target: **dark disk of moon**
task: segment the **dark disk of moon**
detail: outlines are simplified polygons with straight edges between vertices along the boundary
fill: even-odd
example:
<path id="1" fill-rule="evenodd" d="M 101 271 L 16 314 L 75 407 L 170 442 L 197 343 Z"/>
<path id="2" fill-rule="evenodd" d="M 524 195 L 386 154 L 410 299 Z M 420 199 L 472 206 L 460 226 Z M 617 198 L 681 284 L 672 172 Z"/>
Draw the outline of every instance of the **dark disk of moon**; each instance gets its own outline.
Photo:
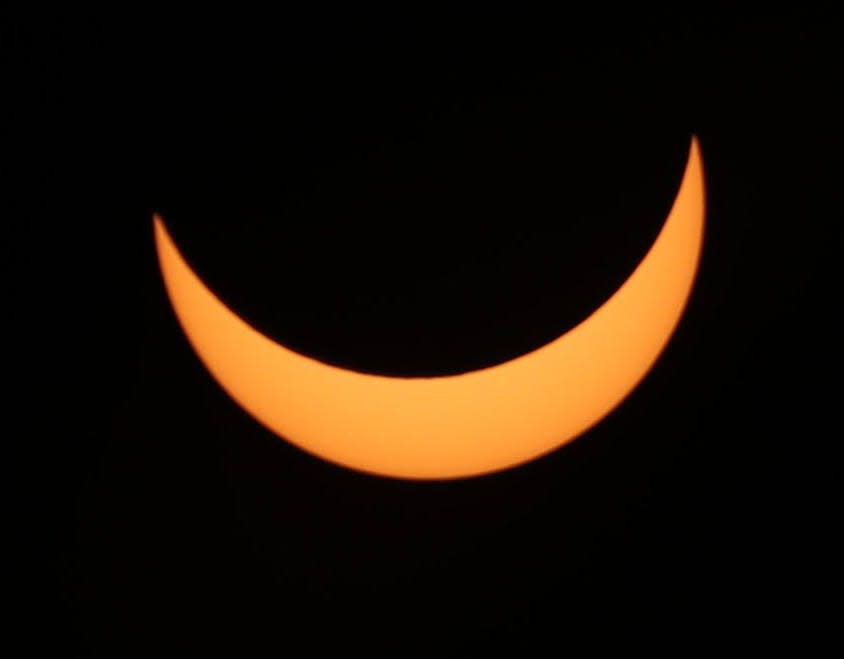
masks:
<path id="1" fill-rule="evenodd" d="M 174 176 L 159 208 L 193 268 L 232 310 L 266 336 L 300 353 L 351 370 L 397 376 L 435 376 L 466 372 L 501 363 L 542 346 L 583 321 L 623 283 L 654 241 L 673 200 L 688 150 L 688 132 L 641 113 L 596 112 L 593 106 L 578 109 L 559 97 L 526 99 L 505 97 L 448 109 L 432 119 L 384 127 L 365 137 L 355 133 L 353 120 L 313 141 L 292 145 L 274 135 L 255 134 L 181 145 L 174 153 L 181 177 Z"/>

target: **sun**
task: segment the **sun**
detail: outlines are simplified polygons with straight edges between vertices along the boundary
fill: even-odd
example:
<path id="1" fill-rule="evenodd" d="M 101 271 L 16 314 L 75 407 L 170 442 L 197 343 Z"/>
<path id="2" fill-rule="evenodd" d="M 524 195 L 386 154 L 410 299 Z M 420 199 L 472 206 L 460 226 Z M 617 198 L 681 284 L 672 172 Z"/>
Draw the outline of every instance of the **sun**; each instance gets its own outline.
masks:
<path id="1" fill-rule="evenodd" d="M 361 373 L 332 366 L 297 353 L 267 338 L 227 308 L 186 263 L 159 216 L 154 217 L 154 232 L 161 272 L 172 306 L 194 350 L 223 389 L 252 416 L 276 434 L 313 455 L 356 470 L 405 479 L 450 479 L 494 472 L 532 460 L 576 438 L 612 411 L 637 385 L 657 360 L 681 317 L 692 288 L 700 257 L 704 228 L 704 195 L 703 167 L 698 140 L 692 139 L 684 175 L 670 213 L 652 247 L 629 277 L 608 300 L 576 327 L 537 350 L 496 366 L 457 375 L 421 378 L 398 378 Z"/>

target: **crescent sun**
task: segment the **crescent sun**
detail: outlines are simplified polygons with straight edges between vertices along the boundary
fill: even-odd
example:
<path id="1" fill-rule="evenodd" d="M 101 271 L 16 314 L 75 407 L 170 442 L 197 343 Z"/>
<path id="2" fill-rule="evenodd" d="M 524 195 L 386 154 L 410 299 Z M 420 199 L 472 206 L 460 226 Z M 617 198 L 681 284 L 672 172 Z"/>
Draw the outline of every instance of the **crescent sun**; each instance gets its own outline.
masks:
<path id="1" fill-rule="evenodd" d="M 167 293 L 178 319 L 194 350 L 221 387 L 245 410 L 271 431 L 307 452 L 342 466 L 378 475 L 410 479 L 452 479 L 498 471 L 537 458 L 573 440 L 604 418 L 633 390 L 655 363 L 681 318 L 694 281 L 700 257 L 704 227 L 704 194 L 703 167 L 697 138 L 692 138 L 685 172 L 668 217 L 647 254 L 617 291 L 585 320 L 555 340 L 527 354 L 498 365 L 458 375 L 420 378 L 401 378 L 366 374 L 339 368 L 296 353 L 261 334 L 225 306 L 186 263 L 158 214 L 153 218 L 157 254 Z"/>

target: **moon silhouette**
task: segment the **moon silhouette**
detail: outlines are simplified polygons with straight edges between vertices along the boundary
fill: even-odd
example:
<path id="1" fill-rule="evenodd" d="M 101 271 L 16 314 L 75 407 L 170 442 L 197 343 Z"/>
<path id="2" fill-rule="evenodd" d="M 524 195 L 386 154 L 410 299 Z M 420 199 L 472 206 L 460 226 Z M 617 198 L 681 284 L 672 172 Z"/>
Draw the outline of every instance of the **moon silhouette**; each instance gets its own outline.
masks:
<path id="1" fill-rule="evenodd" d="M 604 418 L 632 391 L 652 367 L 669 340 L 687 304 L 700 258 L 704 227 L 704 194 L 703 167 L 697 138 L 692 138 L 684 175 L 668 217 L 649 251 L 618 290 L 585 320 L 555 340 L 527 354 L 498 365 L 458 375 L 418 378 L 401 378 L 367 374 L 336 367 L 294 352 L 261 334 L 223 304 L 186 263 L 158 214 L 154 218 L 154 232 L 159 262 L 168 296 L 189 342 L 217 382 L 244 410 L 273 432 L 307 452 L 342 466 L 378 475 L 410 479 L 448 479 L 485 474 L 527 462 L 570 442 Z"/>

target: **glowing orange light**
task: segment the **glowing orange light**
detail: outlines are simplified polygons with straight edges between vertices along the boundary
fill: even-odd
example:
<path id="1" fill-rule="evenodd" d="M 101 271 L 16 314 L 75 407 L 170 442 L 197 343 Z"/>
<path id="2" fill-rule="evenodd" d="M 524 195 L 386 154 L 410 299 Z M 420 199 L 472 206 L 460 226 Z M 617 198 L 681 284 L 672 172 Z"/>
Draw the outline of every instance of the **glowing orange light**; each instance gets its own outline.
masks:
<path id="1" fill-rule="evenodd" d="M 262 335 L 233 313 L 208 289 L 183 259 L 158 215 L 154 220 L 157 251 L 167 292 L 184 331 L 201 360 L 229 395 L 266 427 L 306 451 L 341 465 L 381 475 L 415 479 L 443 479 L 482 474 L 517 465 L 553 450 L 589 429 L 620 403 L 652 367 L 680 319 L 694 280 L 702 243 L 704 220 L 704 191 L 702 165 L 697 139 L 693 139 L 682 183 L 667 220 L 647 255 L 614 295 L 578 326 L 545 346 L 503 364 L 460 375 L 429 378 L 398 378 L 364 374 L 331 366 L 296 353 Z"/>

